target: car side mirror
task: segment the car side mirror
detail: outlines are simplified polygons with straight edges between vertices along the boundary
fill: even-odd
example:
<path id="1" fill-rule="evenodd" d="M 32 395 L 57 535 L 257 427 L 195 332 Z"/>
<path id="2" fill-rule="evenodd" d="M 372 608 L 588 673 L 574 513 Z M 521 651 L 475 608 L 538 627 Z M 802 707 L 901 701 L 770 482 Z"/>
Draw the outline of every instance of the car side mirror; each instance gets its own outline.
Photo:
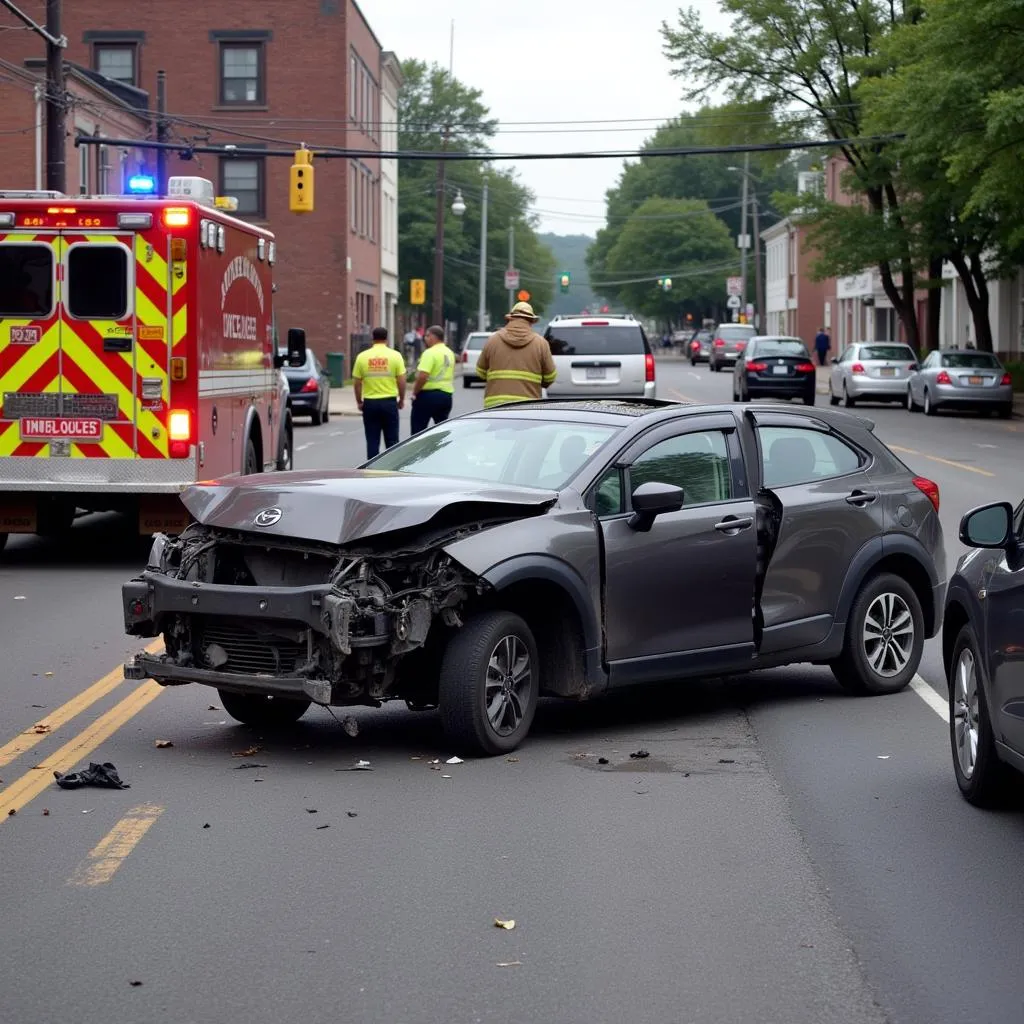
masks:
<path id="1" fill-rule="evenodd" d="M 642 483 L 633 491 L 631 496 L 633 513 L 627 523 L 630 528 L 639 532 L 648 532 L 659 515 L 678 511 L 684 506 L 684 490 L 678 486 L 656 482 Z"/>
<path id="2" fill-rule="evenodd" d="M 917 363 L 913 363 L 908 367 L 909 371 L 913 372 L 919 370 L 919 366 Z"/>
<path id="3" fill-rule="evenodd" d="M 977 548 L 1006 549 L 1015 544 L 1012 527 L 1013 519 L 1013 510 L 1011 505 L 1005 501 L 976 508 L 965 514 L 961 520 L 958 539 L 965 545 Z"/>
<path id="4" fill-rule="evenodd" d="M 287 364 L 292 367 L 301 367 L 306 363 L 307 353 L 306 336 L 303 328 L 289 328 L 287 334 Z"/>

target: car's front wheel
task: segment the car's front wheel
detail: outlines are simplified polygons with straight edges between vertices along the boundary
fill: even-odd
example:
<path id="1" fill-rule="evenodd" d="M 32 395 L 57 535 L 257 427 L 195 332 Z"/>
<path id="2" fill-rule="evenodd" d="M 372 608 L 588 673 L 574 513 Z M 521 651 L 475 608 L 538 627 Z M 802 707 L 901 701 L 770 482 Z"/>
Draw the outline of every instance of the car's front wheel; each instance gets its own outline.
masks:
<path id="1" fill-rule="evenodd" d="M 843 653 L 831 665 L 834 676 L 843 687 L 853 693 L 878 695 L 895 693 L 905 688 L 917 671 L 923 650 L 924 626 L 920 602 L 912 587 L 902 578 L 891 573 L 880 573 L 865 582 L 854 602 L 849 616 Z"/>
<path id="2" fill-rule="evenodd" d="M 539 662 L 536 643 L 531 631 L 520 616 L 504 611 L 484 612 L 470 620 L 452 637 L 443 656 L 439 682 L 439 701 L 442 720 L 448 737 L 466 753 L 496 755 L 514 750 L 528 734 L 535 714 L 539 692 Z"/>
<path id="3" fill-rule="evenodd" d="M 234 719 L 244 724 L 260 728 L 267 728 L 287 726 L 296 723 L 308 709 L 311 702 L 307 700 L 273 697 L 260 694 L 242 694 L 232 691 L 218 690 L 225 711 Z"/>
<path id="4" fill-rule="evenodd" d="M 973 628 L 967 623 L 958 634 L 948 668 L 950 737 L 956 781 L 964 798 L 974 806 L 989 807 L 999 804 L 1006 797 L 1010 778 L 1010 770 L 998 757 L 983 684 L 980 653 Z"/>

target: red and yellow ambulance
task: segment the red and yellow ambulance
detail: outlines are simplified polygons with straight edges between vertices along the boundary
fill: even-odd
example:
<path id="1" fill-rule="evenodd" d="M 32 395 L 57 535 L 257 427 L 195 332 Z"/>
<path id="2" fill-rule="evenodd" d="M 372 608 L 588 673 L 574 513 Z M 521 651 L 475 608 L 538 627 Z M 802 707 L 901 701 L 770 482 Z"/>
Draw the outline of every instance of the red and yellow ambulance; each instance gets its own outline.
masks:
<path id="1" fill-rule="evenodd" d="M 216 197 L 212 183 L 199 177 L 170 178 L 166 197 L 146 193 L 152 179 L 133 179 L 136 195 L 87 197 L 0 190 L 0 550 L 9 532 L 52 533 L 67 529 L 78 511 L 119 510 L 137 517 L 140 533 L 178 532 L 188 519 L 177 495 L 194 481 L 289 467 L 291 426 L 280 365 L 305 359 L 304 332 L 289 330 L 290 358 L 278 356 L 273 308 L 274 235 L 231 215 L 233 201 Z"/>

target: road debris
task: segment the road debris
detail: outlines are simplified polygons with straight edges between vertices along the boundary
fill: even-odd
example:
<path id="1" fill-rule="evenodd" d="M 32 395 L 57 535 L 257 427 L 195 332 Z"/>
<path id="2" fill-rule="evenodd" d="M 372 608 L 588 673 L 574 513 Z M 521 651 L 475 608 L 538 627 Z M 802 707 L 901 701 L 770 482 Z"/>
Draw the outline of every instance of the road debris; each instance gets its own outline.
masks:
<path id="1" fill-rule="evenodd" d="M 210 823 L 206 823 L 202 826 L 203 828 L 204 829 L 210 829 L 211 827 Z"/>
<path id="2" fill-rule="evenodd" d="M 44 808 L 42 812 L 43 816 L 49 816 L 50 812 L 48 808 Z"/>
<path id="3" fill-rule="evenodd" d="M 32 731 L 34 734 L 41 735 L 49 733 L 52 728 L 49 724 L 42 722 L 34 725 Z"/>
<path id="4" fill-rule="evenodd" d="M 353 767 L 335 769 L 335 771 L 341 772 L 354 771 L 374 771 L 369 761 L 359 759 Z"/>
<path id="5" fill-rule="evenodd" d="M 597 763 L 600 765 L 607 765 L 610 763 L 608 758 L 604 757 L 599 757 Z"/>
<path id="6" fill-rule="evenodd" d="M 506 763 L 518 763 L 520 759 L 516 756 L 510 756 L 506 758 Z"/>
<path id="7" fill-rule="evenodd" d="M 235 766 L 234 770 L 261 769 L 269 766 L 266 764 L 252 762 L 245 762 Z"/>
<path id="8" fill-rule="evenodd" d="M 506 930 L 513 930 L 517 924 L 514 919 L 508 919 L 494 918 L 494 926 Z"/>
<path id="9" fill-rule="evenodd" d="M 51 671 L 47 671 L 43 673 L 45 677 L 49 678 L 54 676 L 54 673 Z"/>
<path id="10" fill-rule="evenodd" d="M 522 966 L 522 962 L 518 960 L 514 961 L 504 962 L 499 962 L 495 965 L 502 968 L 516 967 Z"/>
<path id="11" fill-rule="evenodd" d="M 239 757 L 249 757 L 254 756 L 263 749 L 259 746 L 254 745 L 247 748 L 245 750 L 233 752 L 232 756 Z"/>
<path id="12" fill-rule="evenodd" d="M 356 817 L 358 812 L 349 811 L 347 812 L 346 812 L 348 817 L 350 818 L 354 818 Z"/>
<path id="13" fill-rule="evenodd" d="M 314 808 L 305 808 L 306 812 L 310 814 L 314 814 L 318 813 L 318 810 Z"/>
<path id="14" fill-rule="evenodd" d="M 100 763 L 90 762 L 88 768 L 77 772 L 65 773 L 54 771 L 54 776 L 59 787 L 66 789 L 80 788 L 86 786 L 93 786 L 101 788 L 124 789 L 131 787 L 120 778 L 116 768 L 111 762 Z"/>
<path id="15" fill-rule="evenodd" d="M 172 741 L 165 739 L 159 739 L 155 741 L 155 747 L 160 749 L 173 747 L 174 745 Z"/>
<path id="16" fill-rule="evenodd" d="M 210 704 L 207 709 L 209 711 L 213 711 L 222 710 L 220 707 Z"/>
<path id="17" fill-rule="evenodd" d="M 451 765 L 464 763 L 463 759 L 456 756 L 450 758 L 444 763 Z"/>
<path id="18" fill-rule="evenodd" d="M 877 758 L 883 760 L 890 759 L 891 755 L 877 755 Z"/>
<path id="19" fill-rule="evenodd" d="M 143 982 L 138 980 L 134 980 L 129 983 L 131 987 L 139 987 L 143 985 Z"/>
<path id="20" fill-rule="evenodd" d="M 24 595 L 15 595 L 13 599 L 16 601 L 22 601 L 26 600 L 26 596 Z"/>
<path id="21" fill-rule="evenodd" d="M 315 829 L 318 830 L 324 830 L 330 828 L 330 824 L 324 824 L 326 825 L 319 826 Z"/>
<path id="22" fill-rule="evenodd" d="M 452 779 L 452 776 L 448 774 L 444 774 L 440 777 L 443 779 Z"/>
<path id="23" fill-rule="evenodd" d="M 637 751 L 630 753 L 629 757 L 632 759 L 644 759 L 649 757 L 650 755 L 648 751 L 644 749 L 641 749 Z"/>
<path id="24" fill-rule="evenodd" d="M 17 813 L 15 808 L 11 808 L 8 812 L 8 816 L 13 816 Z"/>
<path id="25" fill-rule="evenodd" d="M 724 758 L 720 758 L 718 761 L 719 764 L 732 764 L 736 763 L 734 759 Z"/>

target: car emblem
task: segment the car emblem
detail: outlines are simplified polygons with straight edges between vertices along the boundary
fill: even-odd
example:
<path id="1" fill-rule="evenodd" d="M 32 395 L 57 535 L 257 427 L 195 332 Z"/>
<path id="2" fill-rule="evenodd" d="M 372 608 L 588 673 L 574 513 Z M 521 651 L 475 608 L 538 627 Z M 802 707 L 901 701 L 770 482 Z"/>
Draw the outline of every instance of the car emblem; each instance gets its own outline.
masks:
<path id="1" fill-rule="evenodd" d="M 281 509 L 275 507 L 261 510 L 254 518 L 254 524 L 256 527 L 265 528 L 275 525 L 279 522 L 283 514 Z"/>

